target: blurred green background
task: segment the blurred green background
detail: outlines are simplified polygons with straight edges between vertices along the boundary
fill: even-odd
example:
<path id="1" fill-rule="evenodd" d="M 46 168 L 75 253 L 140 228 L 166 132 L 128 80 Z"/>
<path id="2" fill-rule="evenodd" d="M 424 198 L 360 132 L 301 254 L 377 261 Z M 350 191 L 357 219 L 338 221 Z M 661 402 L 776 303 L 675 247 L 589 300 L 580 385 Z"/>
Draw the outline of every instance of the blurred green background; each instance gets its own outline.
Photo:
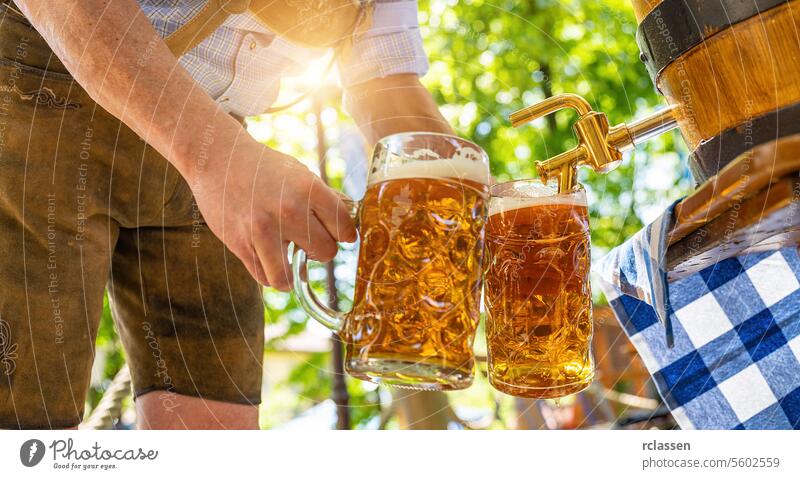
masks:
<path id="1" fill-rule="evenodd" d="M 576 145 L 571 126 L 574 115 L 565 111 L 516 130 L 506 121 L 510 112 L 558 93 L 582 94 L 597 110 L 606 112 L 612 124 L 624 122 L 663 105 L 638 57 L 639 53 L 634 38 L 636 25 L 630 5 L 624 0 L 528 0 L 520 1 L 420 0 L 420 24 L 430 63 L 430 71 L 423 79 L 458 134 L 481 145 L 490 155 L 492 172 L 498 181 L 535 177 L 534 161 L 548 158 Z M 321 327 L 311 324 L 292 296 L 267 289 L 264 293 L 267 340 L 265 351 L 265 379 L 261 427 L 333 428 L 337 417 L 331 400 L 332 373 L 329 336 Z M 626 156 L 622 166 L 606 176 L 582 170 L 580 177 L 588 192 L 592 230 L 593 258 L 597 258 L 654 219 L 668 204 L 690 191 L 691 179 L 685 164 L 686 148 L 675 132 L 661 136 Z M 529 405 L 490 389 L 480 367 L 473 388 L 435 397 L 417 397 L 422 406 L 396 392 L 347 377 L 352 428 L 391 428 L 424 425 L 428 414 L 446 415 L 447 427 L 517 428 Z M 360 183 L 348 161 L 365 161 L 369 145 L 363 145 L 352 121 L 344 113 L 337 93 L 325 98 L 319 116 L 313 114 L 312 101 L 305 101 L 283 114 L 248 119 L 250 132 L 270 146 L 293 155 L 318 169 L 316 121 L 323 122 L 328 172 L 332 185 L 345 190 L 348 182 Z M 100 328 L 93 384 L 88 409 L 94 406 L 125 359 L 106 306 Z M 349 307 L 355 255 L 351 248 L 337 257 L 337 284 L 344 309 Z M 304 79 L 285 79 L 282 99 L 291 99 L 309 78 L 318 79 L 326 60 L 320 60 Z M 322 283 L 324 269 L 318 266 L 310 274 Z M 481 330 L 475 350 L 483 351 Z M 595 293 L 595 301 L 601 305 L 604 299 Z"/>

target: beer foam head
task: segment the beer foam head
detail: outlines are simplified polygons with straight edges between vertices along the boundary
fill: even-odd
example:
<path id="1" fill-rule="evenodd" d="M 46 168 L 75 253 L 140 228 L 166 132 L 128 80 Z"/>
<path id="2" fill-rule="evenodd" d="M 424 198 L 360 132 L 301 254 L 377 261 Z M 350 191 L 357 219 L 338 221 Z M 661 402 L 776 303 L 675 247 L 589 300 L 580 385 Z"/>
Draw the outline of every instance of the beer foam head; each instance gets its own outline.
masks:
<path id="1" fill-rule="evenodd" d="M 553 183 L 546 185 L 536 181 L 528 181 L 511 182 L 507 184 L 495 185 L 493 189 L 499 188 L 503 191 L 499 194 L 492 192 L 489 208 L 489 216 L 519 209 L 535 206 L 553 205 L 557 204 L 579 206 L 587 206 L 587 201 L 585 191 L 581 189 L 568 193 L 559 194 L 557 190 L 557 184 Z"/>
<path id="2" fill-rule="evenodd" d="M 471 181 L 480 184 L 488 185 L 489 179 L 489 172 L 486 164 L 482 161 L 459 157 L 454 158 L 411 161 L 405 162 L 395 165 L 386 165 L 381 169 L 370 174 L 369 185 L 376 183 L 389 180 L 417 178 L 426 178 L 431 179 L 444 178 Z"/>

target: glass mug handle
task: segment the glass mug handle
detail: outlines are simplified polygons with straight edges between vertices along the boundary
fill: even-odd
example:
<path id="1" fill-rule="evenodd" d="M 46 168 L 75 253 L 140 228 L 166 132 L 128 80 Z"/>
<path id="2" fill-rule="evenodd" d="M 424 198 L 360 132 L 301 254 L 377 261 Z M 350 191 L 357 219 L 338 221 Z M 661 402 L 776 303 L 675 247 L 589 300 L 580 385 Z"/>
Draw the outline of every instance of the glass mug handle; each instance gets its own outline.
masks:
<path id="1" fill-rule="evenodd" d="M 307 253 L 295 245 L 292 261 L 293 283 L 293 291 L 303 309 L 314 319 L 337 334 L 342 330 L 347 312 L 336 311 L 321 302 L 314 292 L 308 282 Z M 350 216 L 356 220 L 356 227 L 358 230 L 358 209 L 361 203 L 344 197 L 343 202 L 347 205 Z"/>

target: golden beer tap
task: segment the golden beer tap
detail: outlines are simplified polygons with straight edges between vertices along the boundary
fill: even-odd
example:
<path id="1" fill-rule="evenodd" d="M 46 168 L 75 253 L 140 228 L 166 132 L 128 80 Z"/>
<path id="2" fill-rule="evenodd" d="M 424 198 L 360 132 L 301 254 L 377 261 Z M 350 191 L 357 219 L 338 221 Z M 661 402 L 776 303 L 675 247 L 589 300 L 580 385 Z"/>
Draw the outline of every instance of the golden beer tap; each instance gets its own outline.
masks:
<path id="1" fill-rule="evenodd" d="M 678 127 L 675 116 L 676 106 L 670 106 L 627 124 L 624 123 L 610 127 L 605 113 L 593 111 L 589 103 L 581 96 L 574 94 L 560 94 L 512 113 L 509 118 L 514 128 L 562 109 L 570 108 L 576 111 L 579 116 L 573 126 L 578 139 L 578 145 L 571 150 L 537 163 L 540 179 L 546 183 L 550 178 L 557 177 L 559 192 L 569 191 L 575 186 L 578 166 L 588 166 L 598 172 L 606 173 L 614 169 L 621 161 L 622 153 L 647 140 Z"/>

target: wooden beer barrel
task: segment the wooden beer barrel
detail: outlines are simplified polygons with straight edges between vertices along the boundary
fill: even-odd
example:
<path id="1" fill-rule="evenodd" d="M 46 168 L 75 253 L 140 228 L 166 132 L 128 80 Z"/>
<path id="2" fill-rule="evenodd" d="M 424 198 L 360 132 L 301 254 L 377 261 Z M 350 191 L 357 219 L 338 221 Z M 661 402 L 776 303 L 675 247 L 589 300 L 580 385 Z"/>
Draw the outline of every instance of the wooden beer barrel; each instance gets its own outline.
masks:
<path id="1" fill-rule="evenodd" d="M 800 0 L 632 0 L 638 24 L 637 39 L 645 63 L 656 86 L 670 104 L 678 105 L 678 122 L 683 136 L 692 151 L 691 166 L 698 183 L 705 181 L 734 159 L 758 146 L 773 142 L 790 141 L 790 136 L 800 134 L 800 7 Z"/>

